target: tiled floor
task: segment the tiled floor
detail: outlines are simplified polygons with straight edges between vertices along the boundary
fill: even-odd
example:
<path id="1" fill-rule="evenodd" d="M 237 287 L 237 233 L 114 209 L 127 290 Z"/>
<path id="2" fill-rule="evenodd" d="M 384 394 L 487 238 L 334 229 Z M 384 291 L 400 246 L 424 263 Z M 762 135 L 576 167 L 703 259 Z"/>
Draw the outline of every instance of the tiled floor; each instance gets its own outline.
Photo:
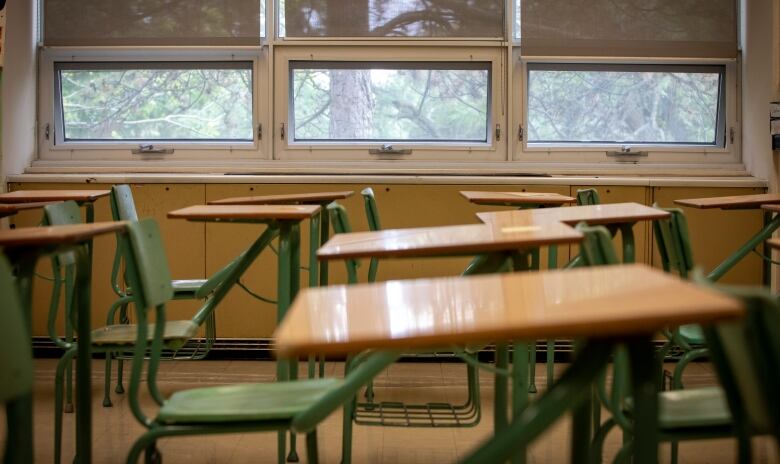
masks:
<path id="1" fill-rule="evenodd" d="M 477 427 L 462 429 L 416 429 L 355 426 L 353 453 L 355 463 L 423 463 L 427 464 L 455 462 L 464 457 L 492 432 L 492 376 L 483 374 L 481 378 L 483 409 L 482 421 Z M 276 455 L 276 437 L 274 433 L 247 434 L 167 439 L 159 443 L 166 464 L 233 463 L 273 463 Z M 459 364 L 443 363 L 403 363 L 394 365 L 376 380 L 377 399 L 400 397 L 412 401 L 460 401 L 465 391 L 465 367 Z M 95 463 L 124 463 L 129 446 L 144 430 L 131 415 L 125 396 L 113 394 L 114 407 L 102 408 L 103 363 L 95 360 L 93 369 L 94 447 Z M 269 382 L 274 380 L 274 363 L 253 361 L 197 361 L 164 363 L 159 384 L 166 395 L 181 389 L 238 382 Z M 52 462 L 53 410 L 53 383 L 55 360 L 38 360 L 36 364 L 35 407 L 36 462 Z M 568 421 L 563 419 L 531 446 L 530 463 L 556 463 L 568 461 Z M 733 440 L 711 440 L 685 443 L 681 447 L 680 463 L 729 463 L 735 461 L 735 446 Z M 341 415 L 340 410 L 327 419 L 318 430 L 321 463 L 340 463 Z M 716 379 L 708 364 L 692 364 L 687 371 L 686 384 L 690 386 L 712 385 Z M 754 445 L 756 462 L 778 462 L 773 445 L 767 439 L 756 439 Z M 65 418 L 64 462 L 69 462 L 73 454 L 74 415 L 68 413 Z M 620 443 L 619 433 L 613 433 L 608 442 L 605 462 L 610 462 Z M 338 375 L 343 368 L 342 364 L 328 363 L 328 374 Z M 537 381 L 541 388 L 544 384 L 544 366 L 538 365 Z M 148 396 L 144 402 L 148 415 L 156 412 Z M 662 449 L 662 462 L 668 461 L 668 447 Z M 305 463 L 302 437 L 298 450 Z"/>

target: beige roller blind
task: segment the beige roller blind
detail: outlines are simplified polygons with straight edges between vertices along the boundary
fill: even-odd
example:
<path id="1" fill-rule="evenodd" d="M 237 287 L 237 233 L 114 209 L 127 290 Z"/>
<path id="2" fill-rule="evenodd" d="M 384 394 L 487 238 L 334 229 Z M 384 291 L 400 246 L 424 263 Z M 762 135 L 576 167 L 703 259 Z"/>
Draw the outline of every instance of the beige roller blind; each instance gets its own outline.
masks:
<path id="1" fill-rule="evenodd" d="M 528 56 L 606 56 L 731 58 L 737 55 L 737 7 L 736 0 L 519 0 L 521 54 Z"/>
<path id="2" fill-rule="evenodd" d="M 259 45 L 262 32 L 262 0 L 43 0 L 44 17 L 43 34 L 44 45 L 51 46 L 154 45 Z"/>
<path id="3" fill-rule="evenodd" d="M 359 37 L 466 38 L 502 38 L 504 34 L 505 0 L 282 0 L 280 11 L 280 35 L 292 38 L 321 37 L 342 38 Z"/>

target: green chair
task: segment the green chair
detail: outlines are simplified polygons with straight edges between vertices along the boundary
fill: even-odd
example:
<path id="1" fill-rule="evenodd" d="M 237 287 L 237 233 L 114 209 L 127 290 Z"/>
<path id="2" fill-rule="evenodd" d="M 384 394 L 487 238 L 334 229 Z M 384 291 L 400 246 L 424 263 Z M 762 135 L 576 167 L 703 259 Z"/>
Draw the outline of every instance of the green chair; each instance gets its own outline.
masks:
<path id="1" fill-rule="evenodd" d="M 687 221 L 682 210 L 674 208 L 667 209 L 654 206 L 672 214 L 668 219 L 657 220 L 653 222 L 654 235 L 663 268 L 667 272 L 675 273 L 685 280 L 689 278 L 695 266 L 691 249 Z M 682 378 L 683 371 L 691 361 L 705 357 L 709 354 L 706 348 L 703 329 L 697 325 L 687 325 L 665 331 L 664 334 L 668 340 L 662 349 L 661 354 L 665 356 L 676 347 L 684 353 L 678 361 L 672 376 L 672 389 L 683 389 Z"/>
<path id="2" fill-rule="evenodd" d="M 467 362 L 467 379 L 468 391 L 465 403 L 453 405 L 448 403 L 408 404 L 401 402 L 374 402 L 373 382 L 366 384 L 365 403 L 356 403 L 353 409 L 355 422 L 362 425 L 379 425 L 417 427 L 469 427 L 478 424 L 481 418 L 481 404 L 479 394 L 479 364 L 476 359 L 476 354 L 480 349 L 473 347 L 455 348 L 458 355 Z M 336 234 L 352 232 L 346 208 L 334 201 L 327 208 L 332 226 Z M 496 265 L 495 259 L 485 258 L 472 264 L 463 275 L 493 272 L 498 268 L 505 269 L 505 263 L 502 259 L 501 266 Z M 371 227 L 380 227 L 372 190 L 369 188 L 362 191 Z M 358 272 L 360 261 L 348 258 L 345 262 L 349 284 L 358 283 Z M 373 283 L 376 273 L 376 266 L 373 274 L 369 268 L 368 281 Z M 346 428 L 351 426 L 351 420 L 348 425 L 345 421 L 345 437 L 348 433 Z"/>
<path id="3" fill-rule="evenodd" d="M 746 385 L 738 392 L 733 382 L 744 380 L 733 375 L 738 372 L 744 379 L 755 379 L 755 373 L 742 373 L 743 370 L 750 370 L 753 363 L 749 358 L 740 357 L 729 362 L 720 362 L 719 377 L 724 387 L 659 392 L 659 414 L 660 440 L 672 442 L 672 462 L 677 463 L 677 441 L 736 436 L 740 442 L 740 454 L 742 462 L 749 462 L 749 432 L 743 428 L 744 407 L 742 395 L 755 396 L 755 388 Z M 627 390 L 629 365 L 627 353 L 619 349 L 614 358 L 612 384 L 609 394 L 606 388 L 606 371 L 601 376 L 596 389 L 599 398 L 613 416 L 598 427 L 593 442 L 591 462 L 602 462 L 603 443 L 611 429 L 618 425 L 624 431 L 624 445 L 617 455 L 616 462 L 628 461 L 631 450 L 631 393 Z M 583 260 L 586 265 L 611 265 L 619 263 L 608 230 L 603 227 L 591 227 L 581 224 L 576 227 L 585 236 L 581 246 Z M 764 428 L 765 419 L 755 415 L 756 423 Z M 730 346 L 738 346 L 741 342 L 730 337 Z M 594 420 L 598 420 L 598 415 L 594 412 Z M 724 325 L 717 330 L 726 330 Z M 747 460 L 743 457 L 747 453 Z"/>
<path id="4" fill-rule="evenodd" d="M 597 190 L 592 188 L 587 189 L 581 189 L 577 190 L 576 196 L 577 206 L 596 205 L 600 204 L 600 199 L 599 194 Z"/>
<path id="5" fill-rule="evenodd" d="M 381 230 L 381 225 L 377 206 L 374 193 L 372 187 L 368 187 L 360 191 L 364 201 L 364 205 L 368 222 L 369 230 L 373 231 L 377 231 Z M 378 258 L 371 258 L 370 261 L 368 273 L 368 282 L 375 282 L 378 269 Z"/>
<path id="6" fill-rule="evenodd" d="M 741 322 L 725 323 L 705 329 L 705 335 L 721 386 L 659 392 L 659 441 L 672 443 L 672 464 L 678 461 L 677 443 L 681 441 L 733 437 L 738 440 L 738 461 L 743 464 L 752 462 L 750 437 L 756 435 L 771 435 L 777 443 L 780 438 L 780 403 L 777 393 L 780 383 L 776 373 L 780 371 L 780 346 L 776 337 L 780 336 L 780 307 L 768 292 L 760 289 L 718 287 L 727 293 L 742 300 L 746 308 L 746 315 Z M 599 462 L 605 436 L 616 423 L 629 432 L 629 438 L 619 452 L 616 461 L 625 461 L 631 448 L 630 432 L 631 424 L 631 400 L 626 391 L 618 387 L 619 393 L 615 393 L 615 384 L 609 403 L 614 406 L 622 400 L 623 408 L 613 410 L 614 416 L 601 427 L 594 440 L 591 462 Z M 627 369 L 626 365 L 614 369 Z"/>
<path id="7" fill-rule="evenodd" d="M 133 294 L 138 322 L 130 342 L 135 346 L 133 357 L 128 398 L 131 410 L 138 421 L 148 429 L 132 446 L 127 459 L 127 463 L 136 463 L 141 453 L 145 453 L 147 462 L 160 462 L 161 456 L 154 443 L 159 439 L 166 437 L 259 431 L 277 431 L 279 440 L 278 459 L 279 464 L 285 462 L 286 430 L 307 433 L 308 462 L 317 463 L 317 443 L 316 426 L 335 410 L 351 400 L 362 385 L 397 359 L 398 355 L 393 353 L 375 353 L 369 356 L 359 365 L 351 364 L 344 379 L 326 378 L 258 384 L 242 384 L 192 389 L 178 392 L 166 400 L 156 386 L 161 351 L 172 343 L 181 345 L 183 339 L 169 337 L 169 322 L 162 324 L 147 324 L 149 312 L 153 313 L 156 321 L 165 321 L 165 305 L 174 295 L 159 229 L 155 221 L 148 219 L 128 225 L 129 252 L 126 256 L 128 282 L 134 290 Z M 141 408 L 140 389 L 144 381 L 159 410 L 155 416 L 147 416 Z M 226 285 L 234 283 L 246 269 L 238 266 L 230 270 L 225 280 Z M 228 292 L 227 286 L 220 286 L 206 305 L 218 304 Z M 146 376 L 142 376 L 146 353 L 150 353 Z"/>
<path id="8" fill-rule="evenodd" d="M 31 464 L 33 460 L 33 438 L 30 432 L 33 430 L 31 412 L 26 406 L 32 401 L 33 369 L 31 344 L 29 336 L 30 330 L 25 321 L 25 310 L 22 308 L 9 263 L 4 256 L 0 255 L 0 323 L 0 383 L 0 401 L 5 405 L 6 423 L 6 436 L 3 462 L 11 464 Z"/>
<path id="9" fill-rule="evenodd" d="M 117 246 L 112 268 L 111 283 L 114 292 L 118 298 L 108 310 L 106 325 L 129 323 L 128 306 L 132 299 L 132 291 L 121 276 L 121 271 L 124 258 L 120 244 L 125 238 L 123 234 L 117 234 Z M 172 280 L 173 300 L 203 300 L 208 298 L 222 282 L 227 274 L 242 256 L 237 258 L 207 279 Z M 192 341 L 175 353 L 166 353 L 164 357 L 170 359 L 203 359 L 211 349 L 216 339 L 216 320 L 213 312 L 205 319 L 204 330 L 204 338 L 197 341 Z M 130 185 L 113 185 L 111 191 L 110 202 L 113 219 L 117 221 L 138 221 L 138 216 Z M 123 378 L 123 356 L 117 353 L 107 353 L 106 358 L 104 398 L 103 405 L 107 407 L 111 406 L 110 396 L 112 359 L 117 359 L 117 383 L 115 392 L 119 394 L 124 393 Z M 117 319 L 117 310 L 120 311 Z"/>
<path id="10" fill-rule="evenodd" d="M 55 462 L 59 464 L 61 457 L 62 431 L 63 413 L 67 411 L 63 404 L 63 384 L 67 381 L 66 374 L 70 371 L 71 361 L 77 350 L 77 345 L 71 337 L 63 339 L 56 334 L 55 324 L 57 307 L 53 302 L 50 307 L 49 332 L 56 344 L 66 351 L 58 363 L 55 376 Z M 125 323 L 117 325 L 112 324 L 113 315 L 109 313 L 109 322 L 106 327 L 94 331 L 92 335 L 92 351 L 106 353 L 106 369 L 103 406 L 111 406 L 110 395 L 110 378 L 111 358 L 114 353 L 125 351 L 132 348 L 136 326 Z M 168 325 L 166 334 L 172 341 L 167 346 L 174 355 L 197 333 L 199 327 L 206 321 L 214 317 L 213 310 L 216 305 L 207 305 L 189 321 L 176 321 Z M 76 224 L 81 222 L 80 209 L 74 201 L 68 201 L 44 206 L 44 218 L 49 225 L 59 225 Z M 54 261 L 56 266 L 66 266 L 66 276 L 71 276 L 68 282 L 72 283 L 73 267 L 75 267 L 75 260 L 71 251 L 55 256 Z M 126 239 L 123 233 L 117 235 L 117 247 L 122 255 L 127 254 Z M 122 299 L 124 305 L 132 302 L 132 291 Z M 73 316 L 70 311 L 71 304 L 66 306 L 66 319 L 70 320 Z M 72 284 L 67 284 L 65 293 L 72 292 Z M 220 279 L 224 278 L 225 273 L 220 273 Z M 71 302 L 72 295 L 65 299 Z M 214 289 L 219 285 L 214 284 Z"/>
<path id="11" fill-rule="evenodd" d="M 50 338 L 59 348 L 66 349 L 73 341 L 73 325 L 71 321 L 71 314 L 74 302 L 75 270 L 75 254 L 70 251 L 51 256 L 52 272 L 52 289 L 47 320 L 47 332 Z M 54 225 L 77 224 L 81 222 L 81 213 L 78 205 L 73 201 L 60 204 L 56 207 L 44 208 L 44 225 Z M 73 393 L 72 368 L 69 364 L 66 369 L 65 390 L 65 399 L 64 412 L 69 413 L 73 412 Z M 61 337 L 57 330 L 57 321 L 60 313 L 59 308 L 64 287 L 64 302 L 63 321 L 65 337 Z"/>

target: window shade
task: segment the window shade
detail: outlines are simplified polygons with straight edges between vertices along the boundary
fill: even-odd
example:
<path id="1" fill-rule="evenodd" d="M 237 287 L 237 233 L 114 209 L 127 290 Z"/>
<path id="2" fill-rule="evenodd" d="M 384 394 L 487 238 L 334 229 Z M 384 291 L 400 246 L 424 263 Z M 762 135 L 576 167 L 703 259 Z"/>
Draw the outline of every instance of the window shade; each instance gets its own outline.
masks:
<path id="1" fill-rule="evenodd" d="M 264 2 L 260 0 L 44 0 L 44 44 L 51 46 L 151 45 L 255 45 L 260 43 L 261 33 L 261 9 Z"/>
<path id="2" fill-rule="evenodd" d="M 280 35 L 288 37 L 406 37 L 429 38 L 501 38 L 504 34 L 505 0 L 284 0 L 280 9 Z"/>
<path id="3" fill-rule="evenodd" d="M 528 56 L 606 56 L 731 58 L 737 55 L 737 9 L 736 0 L 520 0 L 520 37 L 522 54 Z"/>

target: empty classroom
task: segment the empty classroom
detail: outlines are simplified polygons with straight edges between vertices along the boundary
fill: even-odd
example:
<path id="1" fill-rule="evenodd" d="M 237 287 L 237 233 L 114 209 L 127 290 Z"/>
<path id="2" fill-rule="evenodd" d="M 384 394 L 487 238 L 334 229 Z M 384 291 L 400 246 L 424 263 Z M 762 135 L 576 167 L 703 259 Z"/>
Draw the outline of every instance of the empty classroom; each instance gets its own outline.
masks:
<path id="1" fill-rule="evenodd" d="M 335 464 L 780 463 L 780 4 L 774 0 L 0 0 L 0 412 L 0 451 L 6 464 L 55 463 L 314 463 Z"/>

